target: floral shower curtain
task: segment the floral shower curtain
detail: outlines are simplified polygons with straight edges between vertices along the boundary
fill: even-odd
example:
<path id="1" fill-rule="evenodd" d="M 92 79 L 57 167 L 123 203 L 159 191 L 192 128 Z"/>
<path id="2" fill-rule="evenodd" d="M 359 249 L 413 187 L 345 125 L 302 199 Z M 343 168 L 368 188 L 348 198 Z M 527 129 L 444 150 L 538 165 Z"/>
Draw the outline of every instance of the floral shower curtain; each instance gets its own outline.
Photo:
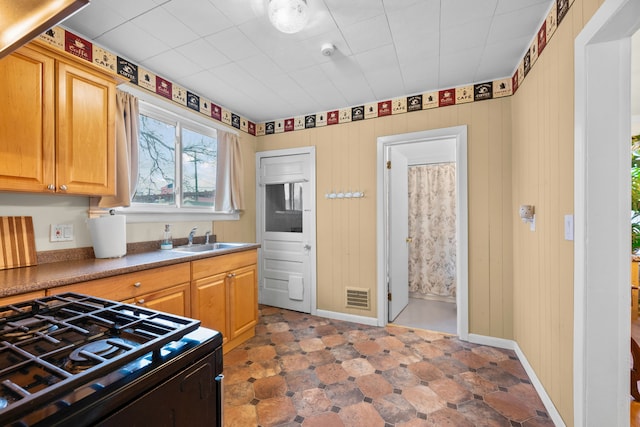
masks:
<path id="1" fill-rule="evenodd" d="M 455 162 L 429 165 L 410 166 L 408 171 L 409 203 L 409 235 L 413 239 L 409 244 L 409 289 L 411 297 L 440 299 L 455 301 L 456 289 L 456 179 Z"/>

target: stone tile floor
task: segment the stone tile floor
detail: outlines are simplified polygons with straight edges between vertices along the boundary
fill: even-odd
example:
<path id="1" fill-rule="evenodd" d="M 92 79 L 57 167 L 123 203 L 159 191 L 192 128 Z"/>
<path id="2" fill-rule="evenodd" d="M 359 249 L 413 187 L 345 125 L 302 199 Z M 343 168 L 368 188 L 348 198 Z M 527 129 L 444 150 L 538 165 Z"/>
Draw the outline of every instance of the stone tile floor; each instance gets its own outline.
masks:
<path id="1" fill-rule="evenodd" d="M 388 427 L 449 426 L 485 426 L 530 427 L 554 425 L 518 359 L 513 351 L 468 343 L 446 334 L 389 325 L 384 328 L 328 319 L 266 306 L 260 306 L 260 317 L 255 337 L 225 355 L 224 363 L 225 385 L 225 426 L 337 427 L 342 426 Z"/>

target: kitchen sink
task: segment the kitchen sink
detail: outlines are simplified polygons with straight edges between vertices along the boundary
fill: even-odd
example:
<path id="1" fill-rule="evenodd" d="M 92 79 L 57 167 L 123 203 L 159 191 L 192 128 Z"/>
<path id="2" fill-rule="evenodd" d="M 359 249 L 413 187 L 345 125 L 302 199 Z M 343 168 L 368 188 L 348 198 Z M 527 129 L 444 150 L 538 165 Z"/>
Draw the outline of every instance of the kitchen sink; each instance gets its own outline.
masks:
<path id="1" fill-rule="evenodd" d="M 238 243 L 216 242 L 218 243 L 202 244 L 197 244 L 181 246 L 172 249 L 173 251 L 186 252 L 191 252 L 195 253 L 211 251 L 230 249 L 239 248 L 250 245 L 250 243 Z"/>

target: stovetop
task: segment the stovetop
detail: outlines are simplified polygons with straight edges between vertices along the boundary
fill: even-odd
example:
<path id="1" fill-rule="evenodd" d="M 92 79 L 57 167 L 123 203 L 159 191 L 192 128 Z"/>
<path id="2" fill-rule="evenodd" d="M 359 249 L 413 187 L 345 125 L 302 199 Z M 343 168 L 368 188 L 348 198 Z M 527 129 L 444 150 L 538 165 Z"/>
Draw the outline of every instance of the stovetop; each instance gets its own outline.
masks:
<path id="1" fill-rule="evenodd" d="M 74 293 L 66 293 L 0 307 L 0 415 L 13 411 L 20 412 L 48 403 L 80 386 L 116 370 L 150 352 L 159 353 L 163 346 L 184 336 L 200 327 L 199 321 L 126 304 Z"/>

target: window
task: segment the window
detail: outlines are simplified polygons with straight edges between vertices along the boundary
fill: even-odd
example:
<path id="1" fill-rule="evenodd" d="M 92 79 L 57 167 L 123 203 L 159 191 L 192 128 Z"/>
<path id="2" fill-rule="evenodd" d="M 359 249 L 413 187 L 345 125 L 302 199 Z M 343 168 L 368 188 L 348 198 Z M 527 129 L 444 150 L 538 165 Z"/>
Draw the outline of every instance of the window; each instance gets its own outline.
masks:
<path id="1" fill-rule="evenodd" d="M 302 192 L 303 188 L 301 183 L 285 183 L 283 184 L 267 184 L 265 190 L 266 199 L 265 216 L 265 230 L 269 232 L 294 232 L 303 233 L 302 224 Z"/>
<path id="2" fill-rule="evenodd" d="M 139 176 L 135 194 L 132 201 L 132 207 L 139 207 L 184 209 L 185 208 L 215 211 L 214 204 L 216 189 L 217 149 L 217 132 L 215 128 L 194 122 L 146 103 L 140 102 L 139 131 Z"/>

